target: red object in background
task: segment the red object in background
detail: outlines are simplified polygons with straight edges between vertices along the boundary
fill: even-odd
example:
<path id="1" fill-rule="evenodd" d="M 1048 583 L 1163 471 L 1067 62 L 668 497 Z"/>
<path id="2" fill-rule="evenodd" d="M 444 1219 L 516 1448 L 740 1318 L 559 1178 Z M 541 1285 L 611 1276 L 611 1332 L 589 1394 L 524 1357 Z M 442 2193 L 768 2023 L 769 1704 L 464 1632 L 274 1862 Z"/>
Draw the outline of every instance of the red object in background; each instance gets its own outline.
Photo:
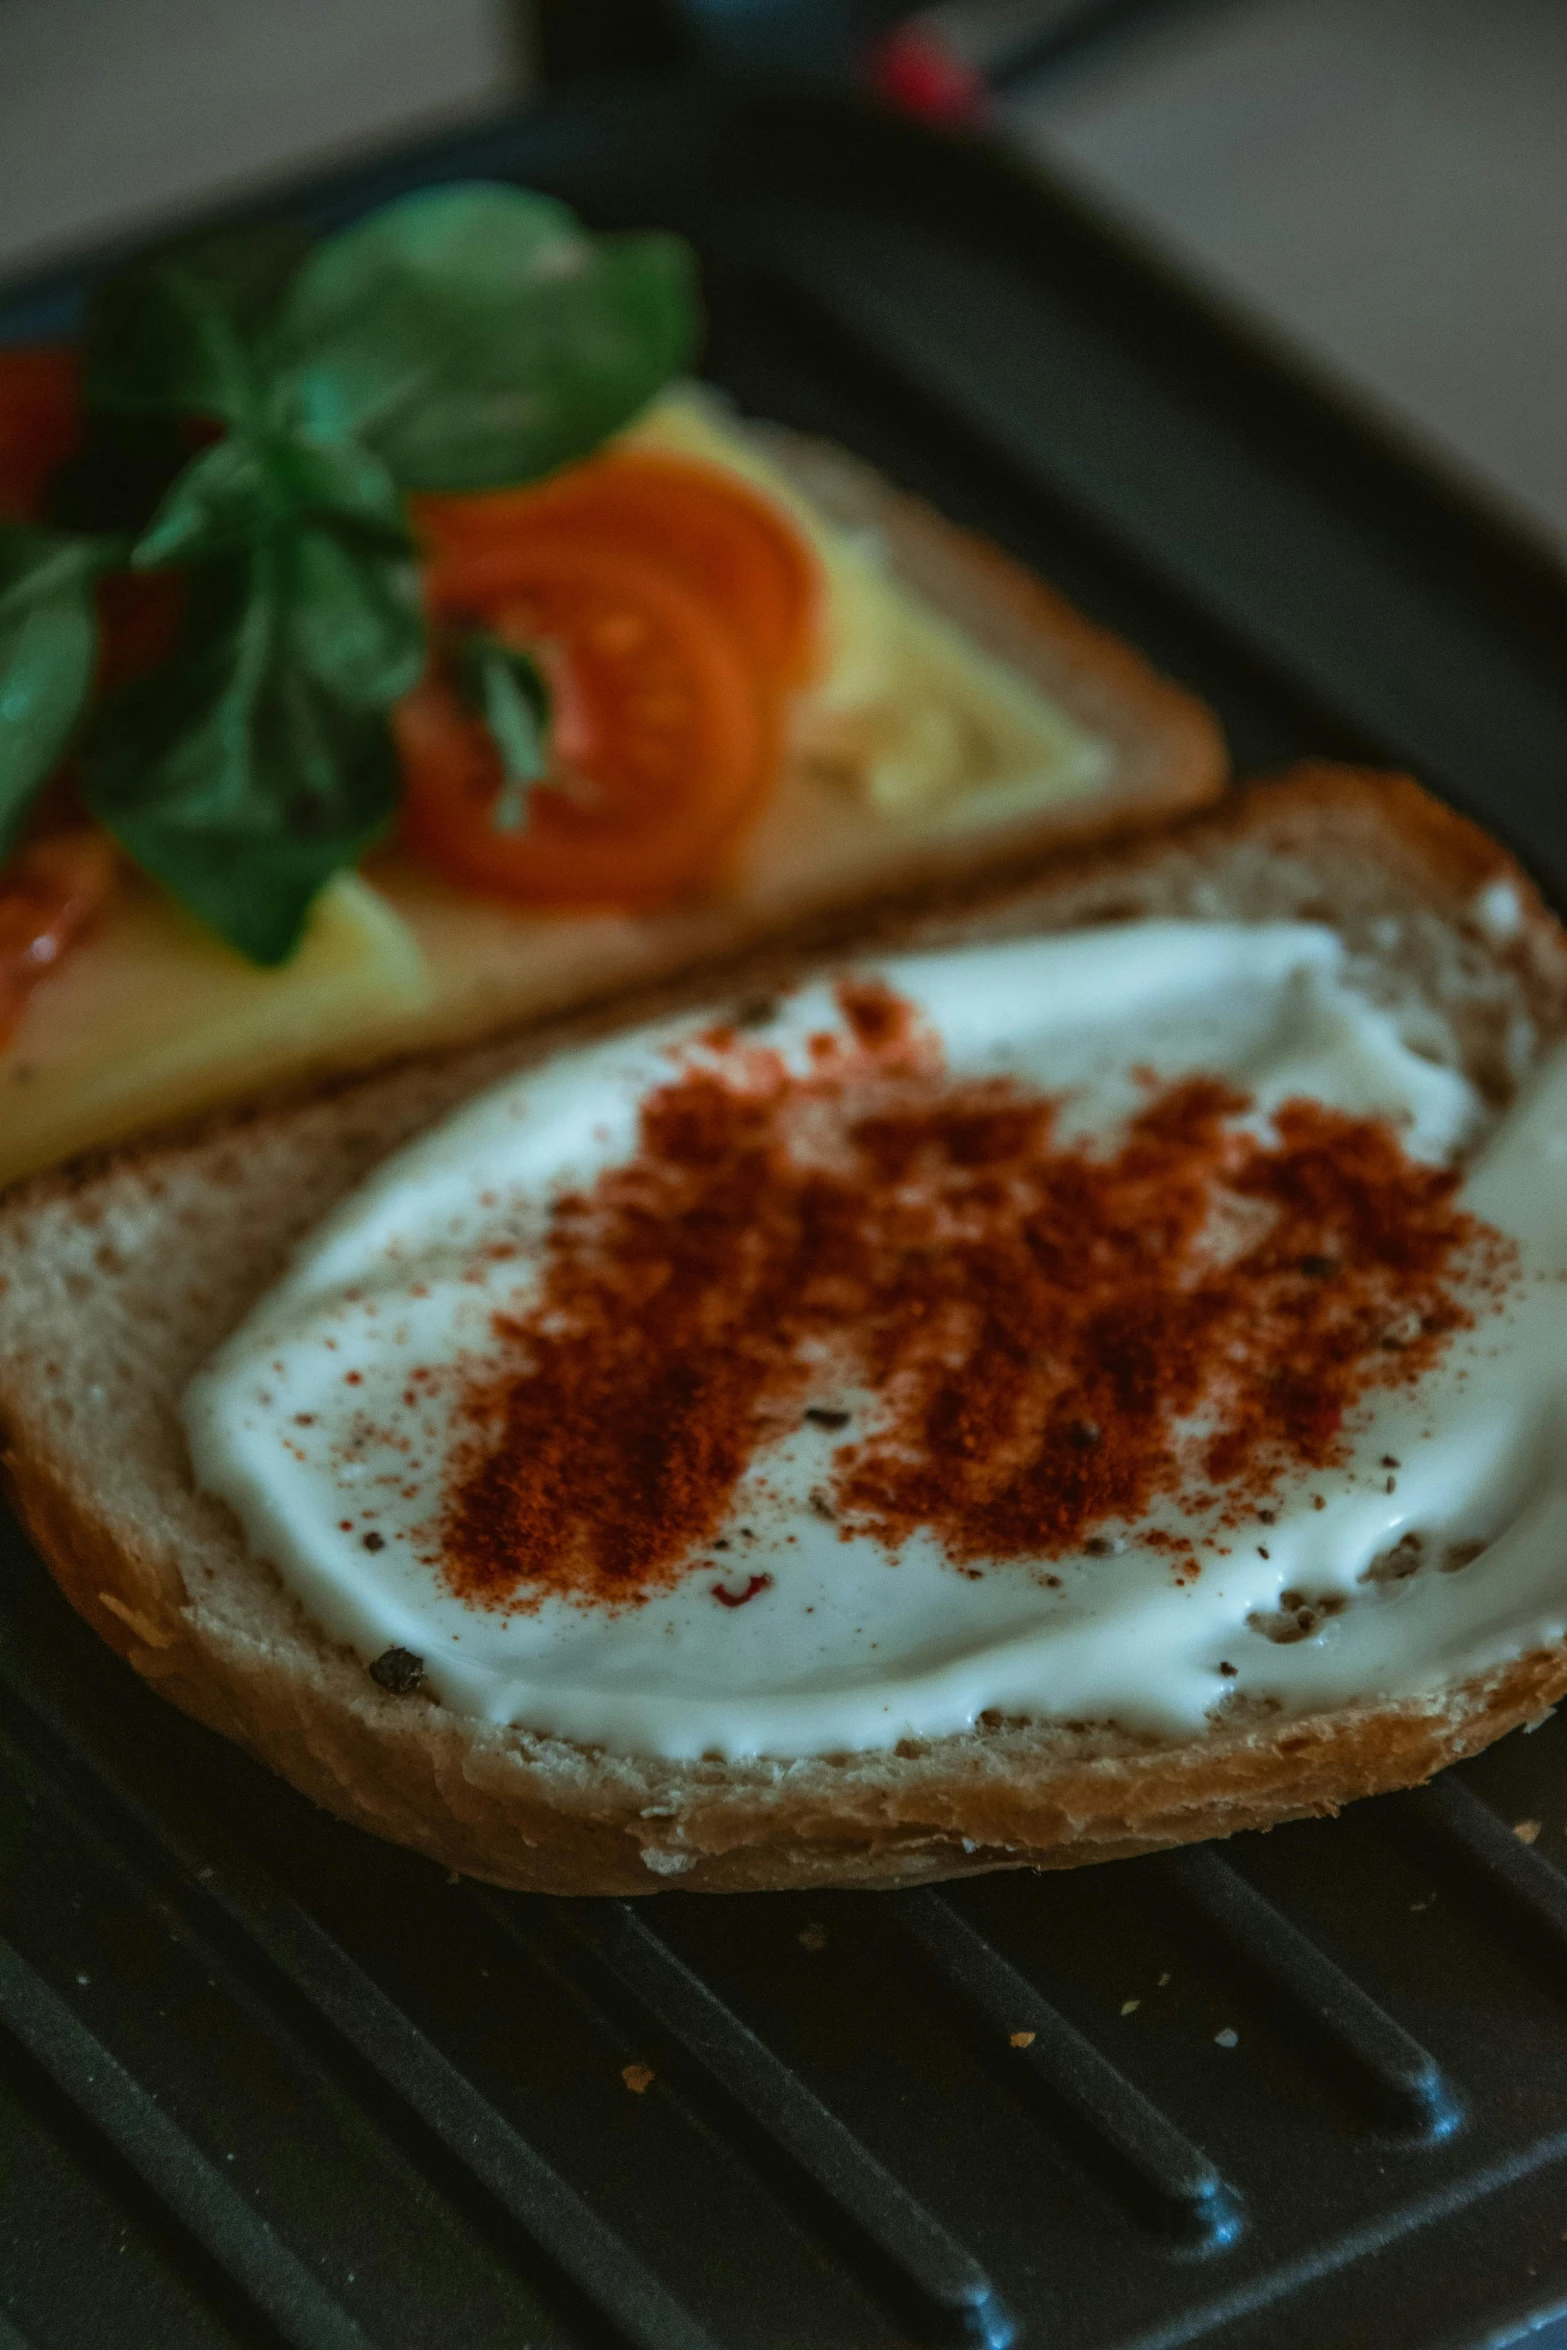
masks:
<path id="1" fill-rule="evenodd" d="M 95 594 L 100 633 L 93 692 L 96 699 L 148 673 L 174 650 L 184 606 L 185 583 L 183 574 L 173 570 L 111 573 L 98 581 Z"/>
<path id="2" fill-rule="evenodd" d="M 0 1050 L 8 1044 L 36 986 L 104 909 L 114 885 L 119 856 L 111 839 L 96 826 L 74 825 L 36 839 L 16 852 L 0 885 Z"/>
<path id="3" fill-rule="evenodd" d="M 990 95 L 982 73 L 954 53 L 935 31 L 916 23 L 900 27 L 874 46 L 866 65 L 870 82 L 879 95 L 903 111 L 932 122 L 975 125 L 987 119 Z"/>
<path id="4" fill-rule="evenodd" d="M 49 486 L 57 469 L 78 449 L 82 436 L 79 357 L 73 347 L 31 345 L 0 349 L 0 520 L 35 522 L 42 519 Z M 183 579 L 175 572 L 137 574 L 127 571 L 101 577 L 95 590 L 101 636 L 94 693 L 97 697 L 147 672 L 173 649 L 183 602 Z"/>
<path id="5" fill-rule="evenodd" d="M 37 520 L 52 474 L 77 445 L 80 436 L 79 365 L 76 352 L 68 347 L 40 345 L 0 349 L 0 519 Z"/>
<path id="6" fill-rule="evenodd" d="M 5 860 L 0 879 L 0 1052 L 10 1045 L 36 987 L 100 917 L 115 888 L 120 856 L 108 834 L 85 820 L 69 765 L 60 767 L 43 789 L 22 842 Z M 81 442 L 78 354 L 62 346 L 28 346 L 0 351 L 0 521 L 39 521 L 51 480 Z M 95 589 L 100 630 L 94 696 L 144 673 L 173 649 L 185 590 L 178 573 L 119 573 L 102 577 Z"/>

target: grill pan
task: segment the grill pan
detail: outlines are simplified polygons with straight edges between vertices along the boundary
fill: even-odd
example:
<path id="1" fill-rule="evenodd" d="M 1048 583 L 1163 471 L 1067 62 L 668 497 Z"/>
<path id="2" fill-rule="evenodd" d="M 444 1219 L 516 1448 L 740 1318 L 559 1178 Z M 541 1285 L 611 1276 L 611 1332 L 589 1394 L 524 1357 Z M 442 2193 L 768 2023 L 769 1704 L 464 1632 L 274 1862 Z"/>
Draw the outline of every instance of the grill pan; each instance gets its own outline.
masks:
<path id="1" fill-rule="evenodd" d="M 1216 1847 L 1054 1876 L 1009 1875 L 910 1893 L 563 1902 L 493 1893 L 339 1825 L 156 1699 L 73 1618 L 13 1523 L 0 1538 L 0 2350 L 590 2350 L 856 2350 L 1019 2341 L 1041 2350 L 1492 2350 L 1525 2338 L 1567 2350 L 1567 1727 L 1549 1720 L 1421 1791 Z M 1405 765 L 1512 842 L 1561 905 L 1567 880 L 1567 583 L 1543 553 L 1174 284 L 1034 175 L 833 94 L 673 83 L 550 106 L 297 193 L 290 206 L 327 225 L 434 178 L 511 175 L 562 193 L 597 224 L 677 226 L 701 248 L 711 318 L 707 369 L 746 409 L 830 434 L 1019 555 L 1215 704 L 1243 769 L 1317 752 Z M 69 330 L 84 273 L 12 290 L 0 339 Z"/>

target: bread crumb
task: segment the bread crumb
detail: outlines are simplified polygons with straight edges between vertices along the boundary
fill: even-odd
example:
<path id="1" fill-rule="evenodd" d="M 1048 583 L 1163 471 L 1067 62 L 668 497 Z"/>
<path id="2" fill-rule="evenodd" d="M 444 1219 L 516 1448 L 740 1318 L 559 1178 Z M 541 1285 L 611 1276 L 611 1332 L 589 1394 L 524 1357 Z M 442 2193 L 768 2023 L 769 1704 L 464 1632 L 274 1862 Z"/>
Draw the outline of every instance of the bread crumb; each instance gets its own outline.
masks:
<path id="1" fill-rule="evenodd" d="M 654 2069 L 645 2063 L 636 2062 L 623 2066 L 621 2077 L 627 2089 L 640 2096 L 645 2093 L 655 2079 Z"/>
<path id="2" fill-rule="evenodd" d="M 1515 884 L 1506 875 L 1498 875 L 1480 889 L 1471 902 L 1471 918 L 1492 948 L 1509 943 L 1523 926 L 1524 909 Z"/>
<path id="3" fill-rule="evenodd" d="M 425 1677 L 425 1662 L 422 1656 L 399 1645 L 385 1650 L 369 1664 L 368 1671 L 373 1681 L 390 1694 L 397 1696 L 415 1694 L 423 1688 Z"/>
<path id="4" fill-rule="evenodd" d="M 1532 1845 L 1540 1835 L 1542 1823 L 1539 1819 L 1525 1819 L 1515 1823 L 1512 1831 L 1516 1839 L 1525 1845 Z"/>
<path id="5" fill-rule="evenodd" d="M 1037 2037 L 1036 2032 L 1032 2030 L 1020 2030 L 1009 2034 L 1010 2045 L 1019 2049 L 1031 2046 Z"/>
<path id="6" fill-rule="evenodd" d="M 1232 2049 L 1238 2045 L 1239 2034 L 1233 2027 L 1225 2027 L 1214 2035 L 1215 2043 L 1226 2049 Z"/>
<path id="7" fill-rule="evenodd" d="M 698 1858 L 697 1854 L 653 1846 L 643 1847 L 641 1858 L 645 1867 L 653 1873 L 666 1876 L 681 1874 L 695 1866 Z"/>
<path id="8" fill-rule="evenodd" d="M 828 1940 L 828 1932 L 822 1924 L 813 1922 L 801 1930 L 797 1937 L 800 1946 L 811 1953 L 819 1952 L 826 1947 Z"/>
<path id="9" fill-rule="evenodd" d="M 1140 2007 L 1141 2001 L 1137 1998 L 1130 1998 L 1122 2003 L 1120 2012 L 1123 2018 L 1130 2015 Z"/>

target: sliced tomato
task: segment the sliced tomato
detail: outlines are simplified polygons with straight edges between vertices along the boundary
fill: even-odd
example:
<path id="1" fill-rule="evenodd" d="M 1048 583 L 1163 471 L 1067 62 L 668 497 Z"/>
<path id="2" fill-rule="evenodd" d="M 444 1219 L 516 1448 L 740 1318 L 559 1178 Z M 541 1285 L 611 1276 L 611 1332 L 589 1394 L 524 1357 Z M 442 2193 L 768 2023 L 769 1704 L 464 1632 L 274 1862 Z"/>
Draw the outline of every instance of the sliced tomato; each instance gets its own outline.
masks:
<path id="1" fill-rule="evenodd" d="M 549 678 L 553 705 L 551 778 L 529 792 L 523 822 L 509 828 L 498 820 L 502 781 L 499 756 L 487 731 L 457 696 L 438 665 L 393 714 L 405 777 L 404 834 L 411 848 L 448 877 L 477 892 L 558 908 L 643 908 L 682 895 L 706 880 L 773 780 L 778 752 L 779 697 L 757 674 L 749 649 L 715 606 L 653 561 L 591 538 L 529 530 L 506 543 L 444 557 L 426 576 L 434 629 L 480 624 L 533 655 Z"/>
<path id="2" fill-rule="evenodd" d="M 615 450 L 580 464 L 541 484 L 478 496 L 422 498 L 413 512 L 437 568 L 516 543 L 536 533 L 564 534 L 618 555 L 644 558 L 721 609 L 769 677 L 784 687 L 803 683 L 815 663 L 820 620 L 821 586 L 815 553 L 773 504 L 715 466 L 653 452 Z"/>
<path id="3" fill-rule="evenodd" d="M 0 1050 L 10 1042 L 34 988 L 101 912 L 113 888 L 118 856 L 108 835 L 95 827 L 80 825 L 35 839 L 16 853 L 0 873 Z"/>
<path id="4" fill-rule="evenodd" d="M 51 476 L 77 446 L 81 433 L 78 356 L 73 349 L 46 344 L 0 349 L 0 519 L 38 520 Z"/>
<path id="5" fill-rule="evenodd" d="M 40 520 L 51 478 L 62 463 L 75 452 L 82 436 L 78 354 L 68 347 L 33 345 L 0 350 L 0 520 Z M 110 574 L 99 581 L 96 594 L 101 635 L 96 690 L 99 694 L 146 672 L 171 651 L 176 637 L 182 600 L 182 581 L 174 572 L 139 574 Z"/>

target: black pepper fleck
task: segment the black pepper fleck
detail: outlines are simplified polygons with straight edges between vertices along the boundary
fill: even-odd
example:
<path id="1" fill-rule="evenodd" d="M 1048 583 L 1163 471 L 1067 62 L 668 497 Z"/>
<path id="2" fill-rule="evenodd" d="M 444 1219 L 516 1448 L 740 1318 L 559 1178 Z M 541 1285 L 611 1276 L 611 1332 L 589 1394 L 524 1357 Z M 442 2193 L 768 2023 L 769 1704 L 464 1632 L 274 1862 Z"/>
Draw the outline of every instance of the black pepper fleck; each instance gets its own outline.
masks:
<path id="1" fill-rule="evenodd" d="M 385 1539 L 380 1533 L 371 1531 L 363 1537 L 363 1547 L 369 1552 L 378 1552 L 385 1547 Z"/>
<path id="2" fill-rule="evenodd" d="M 851 1415 L 847 1410 L 814 1406 L 806 1408 L 803 1417 L 807 1423 L 828 1430 L 838 1430 L 848 1425 Z"/>
<path id="3" fill-rule="evenodd" d="M 390 1647 L 369 1665 L 370 1677 L 382 1688 L 394 1695 L 413 1694 L 422 1687 L 425 1679 L 425 1662 L 422 1656 L 401 1647 Z"/>

